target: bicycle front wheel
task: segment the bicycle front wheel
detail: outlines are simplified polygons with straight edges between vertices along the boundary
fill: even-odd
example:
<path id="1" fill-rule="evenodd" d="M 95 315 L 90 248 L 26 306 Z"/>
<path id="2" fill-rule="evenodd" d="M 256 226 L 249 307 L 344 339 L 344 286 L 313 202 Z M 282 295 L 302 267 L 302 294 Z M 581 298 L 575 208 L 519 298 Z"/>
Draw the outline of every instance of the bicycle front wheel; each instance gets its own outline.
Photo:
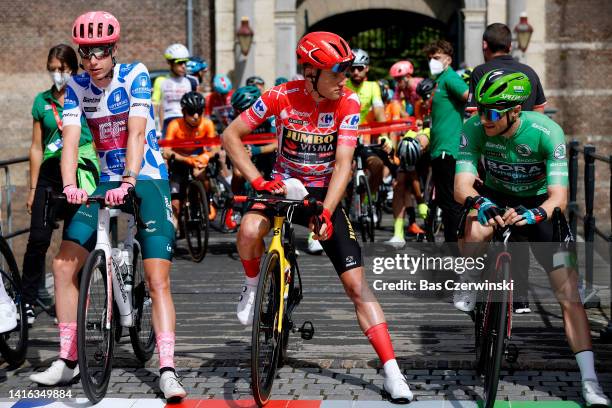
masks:
<path id="1" fill-rule="evenodd" d="M 17 265 L 11 250 L 4 238 L 0 237 L 0 277 L 7 293 L 14 303 L 16 307 L 18 320 L 17 325 L 13 330 L 0 334 L 0 353 L 11 367 L 18 367 L 24 362 L 27 350 L 28 334 L 28 329 L 27 318 L 25 314 L 25 305 L 22 300 L 21 281 Z"/>
<path id="2" fill-rule="evenodd" d="M 140 245 L 136 240 L 133 246 L 133 278 L 132 301 L 135 317 L 134 325 L 128 329 L 133 349 L 138 359 L 143 363 L 147 361 L 151 358 L 155 348 L 155 335 L 152 323 L 152 301 L 150 295 L 148 286 L 145 279 L 144 268 Z"/>
<path id="3" fill-rule="evenodd" d="M 108 309 L 108 296 L 112 294 L 112 289 L 109 294 L 107 283 L 107 270 L 104 250 L 98 249 L 91 253 L 83 269 L 79 295 L 77 319 L 78 360 L 82 385 L 87 398 L 94 404 L 98 402 L 105 396 L 110 378 L 112 366 L 112 358 L 114 343 L 114 332 L 115 326 L 111 319 L 111 324 L 107 327 L 107 315 L 113 311 Z"/>
<path id="4" fill-rule="evenodd" d="M 495 299 L 489 298 L 487 302 L 482 304 L 477 319 L 477 323 L 480 322 L 480 330 L 478 330 L 476 338 L 477 362 L 478 372 L 483 376 L 484 382 L 483 394 L 484 400 L 484 404 L 483 408 L 493 408 L 495 401 L 499 380 L 502 361 L 504 355 L 508 325 L 508 302 L 509 296 L 508 292 L 504 291 L 501 296 L 496 296 Z M 510 276 L 510 265 L 508 259 L 502 259 L 498 276 L 508 280 Z"/>
<path id="5" fill-rule="evenodd" d="M 260 269 L 260 275 L 255 302 L 252 335 L 251 360 L 251 369 L 252 389 L 255 401 L 260 407 L 266 404 L 269 400 L 278 362 L 283 335 L 277 332 L 277 328 L 280 309 L 280 255 L 276 252 L 271 252 L 266 255 Z"/>
<path id="6" fill-rule="evenodd" d="M 204 188 L 201 182 L 197 181 L 193 181 L 187 186 L 184 216 L 182 218 L 185 234 L 189 251 L 193 261 L 200 263 L 206 254 L 208 244 L 209 232 L 209 218 L 208 199 Z"/>

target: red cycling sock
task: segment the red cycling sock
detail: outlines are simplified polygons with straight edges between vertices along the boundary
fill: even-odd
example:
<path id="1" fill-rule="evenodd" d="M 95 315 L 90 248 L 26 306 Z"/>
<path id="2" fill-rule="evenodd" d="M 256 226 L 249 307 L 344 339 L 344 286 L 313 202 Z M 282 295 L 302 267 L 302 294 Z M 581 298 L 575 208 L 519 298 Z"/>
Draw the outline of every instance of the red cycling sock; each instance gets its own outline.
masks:
<path id="1" fill-rule="evenodd" d="M 256 278 L 259 273 L 259 269 L 261 257 L 258 257 L 253 259 L 247 260 L 241 259 L 245 272 L 246 276 L 250 278 Z"/>
<path id="2" fill-rule="evenodd" d="M 393 347 L 389 333 L 387 323 L 384 322 L 373 326 L 366 330 L 365 334 L 375 350 L 383 365 L 388 361 L 396 358 L 395 357 Z"/>

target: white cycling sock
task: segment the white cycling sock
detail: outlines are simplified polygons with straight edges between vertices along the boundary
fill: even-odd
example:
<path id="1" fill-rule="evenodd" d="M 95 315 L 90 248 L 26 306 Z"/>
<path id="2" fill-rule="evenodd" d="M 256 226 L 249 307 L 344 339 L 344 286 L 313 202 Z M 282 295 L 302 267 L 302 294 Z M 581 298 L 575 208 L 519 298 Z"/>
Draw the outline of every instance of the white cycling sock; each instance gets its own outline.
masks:
<path id="1" fill-rule="evenodd" d="M 2 303 L 9 304 L 13 302 L 12 300 L 6 291 L 3 283 L 1 279 L 0 282 L 0 303 Z"/>
<path id="2" fill-rule="evenodd" d="M 402 374 L 400 369 L 397 363 L 396 359 L 389 359 L 383 366 L 384 373 L 386 378 L 393 378 L 402 377 Z"/>
<path id="3" fill-rule="evenodd" d="M 253 277 L 253 278 L 246 276 L 245 277 L 245 284 L 249 286 L 257 286 L 258 284 L 259 276 Z"/>
<path id="4" fill-rule="evenodd" d="M 575 357 L 581 373 L 582 380 L 590 379 L 597 380 L 597 376 L 595 371 L 594 362 L 594 355 L 593 351 L 589 350 L 585 350 L 575 354 Z"/>

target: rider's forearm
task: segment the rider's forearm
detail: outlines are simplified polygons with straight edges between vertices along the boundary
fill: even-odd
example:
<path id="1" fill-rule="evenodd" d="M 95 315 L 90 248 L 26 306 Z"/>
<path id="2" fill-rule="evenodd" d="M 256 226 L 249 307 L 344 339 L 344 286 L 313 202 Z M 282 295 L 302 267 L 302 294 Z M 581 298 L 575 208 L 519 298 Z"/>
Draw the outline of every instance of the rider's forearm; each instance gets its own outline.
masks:
<path id="1" fill-rule="evenodd" d="M 186 161 L 189 156 L 186 156 L 179 153 L 169 148 L 165 148 L 167 149 L 164 149 L 163 155 L 165 159 L 169 160 L 172 158 L 177 161 L 182 162 Z"/>
<path id="2" fill-rule="evenodd" d="M 352 162 L 339 162 L 337 161 L 330 181 L 325 199 L 323 204 L 325 208 L 329 209 L 330 213 L 333 213 L 340 202 L 348 185 L 352 171 Z"/>
<path id="3" fill-rule="evenodd" d="M 253 164 L 241 140 L 239 131 L 236 129 L 235 120 L 224 132 L 222 136 L 222 142 L 225 149 L 232 162 L 249 182 L 251 182 L 262 175 Z"/>
<path id="4" fill-rule="evenodd" d="M 480 194 L 474 189 L 473 185 L 475 181 L 475 176 L 470 173 L 459 173 L 455 175 L 454 188 L 454 198 L 459 204 L 463 205 L 468 197 L 474 197 Z"/>
<path id="5" fill-rule="evenodd" d="M 548 219 L 552 217 L 555 207 L 559 207 L 563 212 L 567 205 L 567 188 L 562 186 L 548 186 L 548 199 L 542 203 L 541 207 L 546 211 Z"/>
<path id="6" fill-rule="evenodd" d="M 63 186 L 72 185 L 77 186 L 76 176 L 78 161 L 78 149 L 81 129 L 79 126 L 71 125 L 65 127 L 63 131 L 63 145 L 60 165 L 62 177 Z"/>

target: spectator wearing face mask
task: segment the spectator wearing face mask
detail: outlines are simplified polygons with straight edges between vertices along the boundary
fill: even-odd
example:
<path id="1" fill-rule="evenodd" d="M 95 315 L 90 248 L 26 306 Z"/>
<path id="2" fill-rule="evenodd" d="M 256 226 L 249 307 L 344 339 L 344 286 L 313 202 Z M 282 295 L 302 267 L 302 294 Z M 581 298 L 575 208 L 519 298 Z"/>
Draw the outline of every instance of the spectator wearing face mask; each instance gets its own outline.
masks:
<path id="1" fill-rule="evenodd" d="M 53 230 L 53 222 L 45 227 L 43 220 L 45 193 L 48 187 L 58 193 L 62 192 L 63 186 L 60 168 L 60 159 L 63 145 L 62 132 L 62 120 L 65 86 L 71 76 L 78 72 L 78 63 L 76 52 L 69 45 L 61 44 L 51 48 L 48 55 L 46 67 L 52 82 L 51 88 L 38 94 L 35 98 L 32 109 L 33 123 L 32 141 L 30 149 L 30 190 L 26 204 L 27 210 L 31 215 L 30 233 L 23 263 L 23 299 L 29 324 L 35 323 L 35 315 L 33 307 L 37 297 L 37 293 L 45 272 L 45 257 L 50 243 Z M 78 181 L 80 187 L 92 193 L 98 181 L 99 170 L 97 157 L 93 146 L 91 133 L 83 117 L 81 121 L 81 132 L 79 144 Z M 56 214 L 62 216 L 65 226 L 70 225 L 70 220 L 78 208 L 73 205 L 56 209 Z"/>

